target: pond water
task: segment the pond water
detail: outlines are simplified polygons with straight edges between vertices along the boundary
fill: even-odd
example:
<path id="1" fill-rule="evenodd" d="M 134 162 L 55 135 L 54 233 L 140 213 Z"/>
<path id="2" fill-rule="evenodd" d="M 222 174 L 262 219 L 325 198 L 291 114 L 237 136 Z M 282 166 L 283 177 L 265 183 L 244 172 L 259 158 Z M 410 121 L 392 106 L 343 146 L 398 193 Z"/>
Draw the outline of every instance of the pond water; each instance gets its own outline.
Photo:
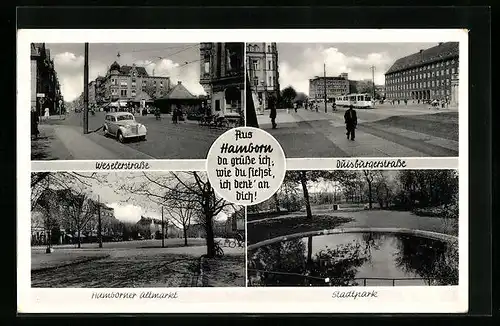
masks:
<path id="1" fill-rule="evenodd" d="M 370 233 L 348 233 L 340 234 L 313 236 L 280 242 L 258 248 L 248 252 L 248 272 L 249 286 L 365 286 L 458 285 L 458 248 L 445 242 L 406 234 Z"/>

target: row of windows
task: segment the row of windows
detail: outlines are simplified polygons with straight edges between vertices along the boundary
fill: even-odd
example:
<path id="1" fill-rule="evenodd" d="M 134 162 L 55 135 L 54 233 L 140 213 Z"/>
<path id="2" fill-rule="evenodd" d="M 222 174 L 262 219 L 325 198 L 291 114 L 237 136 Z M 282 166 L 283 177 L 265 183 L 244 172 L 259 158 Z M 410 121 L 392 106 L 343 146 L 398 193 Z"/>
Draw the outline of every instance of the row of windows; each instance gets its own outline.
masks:
<path id="1" fill-rule="evenodd" d="M 411 98 L 412 96 L 412 94 L 416 94 L 419 92 L 396 92 L 392 93 L 388 93 L 387 96 L 387 97 L 392 98 Z M 440 89 L 442 90 L 430 90 L 430 94 L 431 96 L 436 95 L 450 95 L 450 89 L 446 90 Z"/>
<path id="2" fill-rule="evenodd" d="M 269 76 L 268 81 L 268 85 L 265 86 L 273 86 L 276 80 L 276 77 L 272 76 Z M 259 86 L 259 79 L 258 77 L 254 77 L 254 83 L 252 83 L 256 86 Z M 263 84 L 262 86 L 264 86 Z"/>
<path id="3" fill-rule="evenodd" d="M 124 79 L 120 79 L 120 86 L 128 86 L 128 81 Z M 111 85 L 118 85 L 118 79 L 111 78 Z M 132 78 L 131 84 L 133 88 L 134 87 L 136 86 L 136 79 L 134 78 Z M 147 81 L 146 80 L 142 80 L 142 85 L 145 86 L 147 85 Z M 157 86 L 157 82 L 155 79 L 153 82 L 153 85 Z M 163 87 L 163 81 L 160 81 L 160 87 Z"/>
<path id="4" fill-rule="evenodd" d="M 395 90 L 414 89 L 426 87 L 435 87 L 446 86 L 451 85 L 451 82 L 449 78 L 447 79 L 433 81 L 435 80 L 429 81 L 419 82 L 401 85 L 389 86 L 386 88 L 389 90 Z"/>
<path id="5" fill-rule="evenodd" d="M 456 70 L 458 73 L 458 69 L 453 68 L 449 69 L 435 71 L 429 72 L 420 73 L 415 75 L 409 76 L 405 76 L 398 78 L 390 79 L 392 78 L 387 77 L 387 84 L 392 84 L 417 80 L 427 78 L 443 76 L 452 74 L 455 74 Z"/>
<path id="6" fill-rule="evenodd" d="M 422 72 L 424 71 L 433 69 L 447 66 L 455 64 L 455 59 L 451 59 L 453 60 L 448 60 L 444 62 L 437 62 L 423 66 L 417 67 L 403 71 L 397 72 L 393 74 L 392 74 L 388 77 L 396 78 L 407 75 L 414 74 L 418 72 Z M 457 61 L 458 63 L 458 58 Z"/>
<path id="7" fill-rule="evenodd" d="M 249 52 L 261 52 L 260 47 L 257 45 L 248 45 L 247 50 Z M 271 45 L 267 45 L 267 52 L 271 52 L 271 49 L 272 51 Z"/>
<path id="8" fill-rule="evenodd" d="M 256 71 L 260 70 L 260 60 L 258 59 L 252 59 L 252 68 L 255 72 Z M 273 61 L 272 59 L 267 61 L 267 70 L 273 70 Z"/>

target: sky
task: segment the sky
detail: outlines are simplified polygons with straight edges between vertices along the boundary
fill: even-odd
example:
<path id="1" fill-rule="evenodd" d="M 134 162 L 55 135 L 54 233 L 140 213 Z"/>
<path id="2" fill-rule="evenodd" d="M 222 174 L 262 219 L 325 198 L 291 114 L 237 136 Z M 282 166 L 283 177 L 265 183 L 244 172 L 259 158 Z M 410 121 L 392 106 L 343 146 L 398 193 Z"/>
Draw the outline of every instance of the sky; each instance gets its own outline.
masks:
<path id="1" fill-rule="evenodd" d="M 110 65 L 115 61 L 122 65 L 131 65 L 144 66 L 149 74 L 157 76 L 170 76 L 172 86 L 181 81 L 188 90 L 195 95 L 206 94 L 199 82 L 200 56 L 198 43 L 184 44 L 170 43 L 138 44 L 128 43 L 130 44 L 92 43 L 89 46 L 89 81 L 95 80 L 98 75 L 105 75 Z M 84 44 L 70 43 L 47 43 L 46 47 L 50 50 L 58 76 L 64 100 L 70 102 L 77 98 L 83 91 Z M 120 57 L 116 56 L 120 52 Z"/>
<path id="2" fill-rule="evenodd" d="M 313 43 L 277 43 L 278 52 L 280 87 L 283 89 L 292 85 L 296 91 L 309 95 L 309 79 L 318 76 L 324 76 L 324 64 L 326 64 L 326 76 L 337 76 L 344 72 L 349 73 L 349 79 L 354 80 L 372 79 L 371 65 L 375 66 L 375 85 L 385 85 L 384 74 L 397 59 L 437 45 L 437 43 Z"/>
<path id="3" fill-rule="evenodd" d="M 78 183 L 87 194 L 92 198 L 106 204 L 114 209 L 115 218 L 123 222 L 129 222 L 134 223 L 140 220 L 141 215 L 154 218 L 161 219 L 161 207 L 145 196 L 137 194 L 133 194 L 126 189 L 133 183 L 141 183 L 147 181 L 142 172 L 116 172 L 114 173 L 98 173 L 96 178 L 99 180 L 89 179 L 83 179 L 89 186 Z M 160 176 L 168 176 L 170 172 L 148 172 L 151 178 L 155 179 Z M 221 222 L 227 219 L 227 215 L 223 212 L 215 218 Z M 170 219 L 168 214 L 165 210 L 164 215 L 165 219 Z M 92 174 L 83 172 L 79 174 L 89 176 Z M 179 173 L 180 176 L 188 174 Z M 173 223 L 178 224 L 176 221 L 172 220 Z M 168 210 L 168 207 L 163 208 Z"/>

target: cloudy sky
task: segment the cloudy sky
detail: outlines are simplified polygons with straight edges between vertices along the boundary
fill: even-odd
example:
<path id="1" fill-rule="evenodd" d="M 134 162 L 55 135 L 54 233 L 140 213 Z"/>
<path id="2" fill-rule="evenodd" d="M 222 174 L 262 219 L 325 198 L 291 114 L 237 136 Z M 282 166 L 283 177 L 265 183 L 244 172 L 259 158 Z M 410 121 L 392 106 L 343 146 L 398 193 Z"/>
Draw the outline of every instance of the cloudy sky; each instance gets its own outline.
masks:
<path id="1" fill-rule="evenodd" d="M 101 44 L 89 44 L 89 81 L 93 80 L 99 75 L 105 75 L 109 66 L 115 61 L 123 65 L 130 65 L 134 63 L 139 66 L 144 66 L 150 75 L 154 72 L 155 76 L 170 76 L 172 84 L 182 81 L 188 90 L 195 95 L 204 94 L 203 88 L 199 83 L 199 67 L 200 63 L 199 44 L 178 44 L 174 43 L 162 44 L 115 44 L 103 43 Z M 47 43 L 46 47 L 50 49 L 58 76 L 65 101 L 71 101 L 78 97 L 83 91 L 84 44 L 72 44 L 64 43 L 54 44 Z M 119 52 L 121 57 L 116 57 Z"/>
<path id="2" fill-rule="evenodd" d="M 98 173 L 97 180 L 89 179 L 84 179 L 90 186 L 83 185 L 84 192 L 88 194 L 94 199 L 98 199 L 110 207 L 114 208 L 115 218 L 121 221 L 134 223 L 141 219 L 141 215 L 161 219 L 161 207 L 145 196 L 137 194 L 133 194 L 126 190 L 134 183 L 142 183 L 147 181 L 142 172 L 119 172 L 115 173 Z M 150 178 L 155 179 L 161 175 L 167 177 L 170 172 L 150 172 Z M 222 212 L 215 219 L 222 221 L 227 219 L 227 215 Z M 169 220 L 169 215 L 165 211 L 164 217 Z M 188 174 L 180 173 L 178 174 L 181 178 Z M 79 173 L 83 175 L 91 175 L 88 173 Z"/>
<path id="3" fill-rule="evenodd" d="M 280 79 L 280 85 L 282 89 L 291 85 L 298 91 L 308 94 L 309 88 L 308 80 L 317 76 L 323 76 L 323 64 L 326 64 L 326 76 L 337 76 L 344 72 L 349 73 L 349 79 L 354 80 L 372 79 L 371 65 L 375 66 L 375 84 L 384 85 L 384 74 L 397 59 L 430 47 L 437 45 L 433 43 L 319 43 L 312 44 L 303 43 L 277 43 L 278 51 Z"/>

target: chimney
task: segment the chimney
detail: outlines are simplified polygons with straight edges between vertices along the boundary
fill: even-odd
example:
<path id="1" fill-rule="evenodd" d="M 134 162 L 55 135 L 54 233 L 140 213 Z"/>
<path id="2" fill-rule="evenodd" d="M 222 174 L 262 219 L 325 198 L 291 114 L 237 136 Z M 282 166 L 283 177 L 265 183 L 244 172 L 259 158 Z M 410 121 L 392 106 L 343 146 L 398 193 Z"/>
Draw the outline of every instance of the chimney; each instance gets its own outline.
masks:
<path id="1" fill-rule="evenodd" d="M 178 81 L 178 85 L 182 84 L 182 81 Z"/>
<path id="2" fill-rule="evenodd" d="M 439 41 L 438 46 L 440 46 L 444 43 L 442 42 L 440 42 Z"/>
<path id="3" fill-rule="evenodd" d="M 424 50 L 422 49 L 419 51 L 420 55 L 420 60 L 423 61 L 424 61 L 423 58 L 423 54 Z"/>

